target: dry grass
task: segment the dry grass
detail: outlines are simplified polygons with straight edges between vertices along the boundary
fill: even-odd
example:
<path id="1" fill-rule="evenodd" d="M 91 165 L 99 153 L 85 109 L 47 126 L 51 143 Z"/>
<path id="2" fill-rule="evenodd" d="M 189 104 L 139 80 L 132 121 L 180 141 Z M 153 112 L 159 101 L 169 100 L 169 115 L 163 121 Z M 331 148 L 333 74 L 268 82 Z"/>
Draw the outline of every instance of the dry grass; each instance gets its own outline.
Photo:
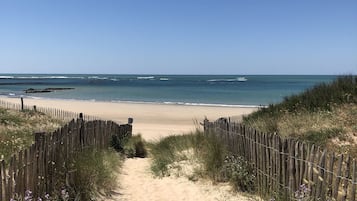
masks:
<path id="1" fill-rule="evenodd" d="M 29 146 L 33 143 L 33 132 L 48 132 L 53 131 L 61 126 L 65 123 L 42 113 L 27 110 L 25 111 L 19 111 L 11 110 L 0 108 L 0 159 L 4 159 L 6 160 L 14 153 Z"/>
<path id="2" fill-rule="evenodd" d="M 254 121 L 245 122 L 251 127 L 255 128 L 264 132 L 270 132 L 272 128 L 279 133 L 279 135 L 286 137 L 292 137 L 307 141 L 318 145 L 326 147 L 332 151 L 335 151 L 339 153 L 347 153 L 351 154 L 355 157 L 357 157 L 357 104 L 352 103 L 350 104 L 344 104 L 339 106 L 335 106 L 330 110 L 312 112 L 308 111 L 302 111 L 294 113 L 288 112 L 283 112 L 280 116 L 272 118 L 259 118 Z"/>

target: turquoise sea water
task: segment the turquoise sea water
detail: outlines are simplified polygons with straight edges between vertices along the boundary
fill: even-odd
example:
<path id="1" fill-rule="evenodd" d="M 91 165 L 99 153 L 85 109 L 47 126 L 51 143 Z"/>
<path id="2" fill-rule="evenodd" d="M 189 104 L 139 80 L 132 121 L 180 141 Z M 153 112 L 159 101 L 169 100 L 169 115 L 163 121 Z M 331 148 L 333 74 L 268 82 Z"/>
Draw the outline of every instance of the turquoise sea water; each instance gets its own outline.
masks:
<path id="1" fill-rule="evenodd" d="M 279 102 L 286 96 L 298 93 L 316 84 L 324 82 L 329 82 L 336 78 L 336 76 L 322 75 L 244 75 L 247 81 L 241 82 L 236 78 L 244 76 L 238 75 L 112 75 L 48 74 L 0 74 L 0 95 L 12 97 L 26 96 L 37 98 L 76 99 L 81 100 L 104 101 L 120 101 L 141 102 L 171 104 L 216 105 L 226 106 L 228 105 L 243 106 L 266 105 Z M 68 87 L 75 89 L 45 93 L 27 94 L 23 91 L 30 88 L 38 89 L 53 88 Z"/>

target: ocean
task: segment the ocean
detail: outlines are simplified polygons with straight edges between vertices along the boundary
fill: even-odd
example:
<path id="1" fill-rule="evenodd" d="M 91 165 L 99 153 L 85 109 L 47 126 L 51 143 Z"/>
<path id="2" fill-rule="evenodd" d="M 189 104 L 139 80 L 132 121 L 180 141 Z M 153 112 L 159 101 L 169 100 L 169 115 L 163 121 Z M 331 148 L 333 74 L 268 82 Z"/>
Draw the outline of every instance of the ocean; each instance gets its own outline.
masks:
<path id="1" fill-rule="evenodd" d="M 232 106 L 245 107 L 264 105 L 281 102 L 284 97 L 301 92 L 319 83 L 330 82 L 334 80 L 337 76 L 327 75 L 247 75 L 243 76 L 239 75 L 113 75 L 109 74 L 105 75 L 71 74 L 0 74 L 0 96 L 17 97 L 63 99 L 117 102 L 134 102 L 168 104 L 197 105 Z M 25 93 L 25 90 L 30 88 L 42 90 L 48 88 L 74 88 L 69 90 L 60 90 L 48 93 Z"/>

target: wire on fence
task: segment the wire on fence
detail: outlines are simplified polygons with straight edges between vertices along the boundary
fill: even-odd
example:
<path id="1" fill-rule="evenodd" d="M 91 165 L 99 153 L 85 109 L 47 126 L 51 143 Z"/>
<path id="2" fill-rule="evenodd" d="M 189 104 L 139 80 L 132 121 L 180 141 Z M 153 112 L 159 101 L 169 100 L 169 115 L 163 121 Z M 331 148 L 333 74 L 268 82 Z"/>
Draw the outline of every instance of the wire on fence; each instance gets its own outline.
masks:
<path id="1" fill-rule="evenodd" d="M 284 139 L 275 134 L 269 134 L 261 133 L 251 128 L 247 128 L 240 124 L 220 120 L 214 122 L 210 122 L 206 119 L 203 124 L 206 134 L 214 134 L 218 137 L 225 143 L 232 153 L 243 156 L 255 169 L 256 174 L 258 191 L 263 197 L 270 196 L 275 193 L 285 189 L 285 195 L 284 200 L 303 200 L 301 196 L 301 186 L 306 184 L 309 191 L 304 199 L 323 200 L 331 199 L 338 200 L 348 200 L 355 201 L 356 195 L 357 176 L 356 169 L 356 159 L 352 159 L 346 155 L 333 153 L 328 155 L 326 150 L 322 150 L 314 145 L 307 145 L 293 139 Z"/>

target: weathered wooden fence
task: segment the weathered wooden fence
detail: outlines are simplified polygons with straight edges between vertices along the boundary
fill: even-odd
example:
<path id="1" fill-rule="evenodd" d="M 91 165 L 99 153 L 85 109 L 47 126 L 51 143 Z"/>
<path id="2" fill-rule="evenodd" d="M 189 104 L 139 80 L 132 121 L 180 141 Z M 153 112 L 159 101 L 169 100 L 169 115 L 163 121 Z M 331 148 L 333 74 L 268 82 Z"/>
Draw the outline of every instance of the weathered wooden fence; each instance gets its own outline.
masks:
<path id="1" fill-rule="evenodd" d="M 2 107 L 6 109 L 21 110 L 33 110 L 44 113 L 46 114 L 65 121 L 70 121 L 70 120 L 78 117 L 79 113 L 72 112 L 54 108 L 40 107 L 35 105 L 31 106 L 26 104 L 21 104 L 19 98 L 19 103 L 13 103 L 2 100 L 0 100 L 0 107 Z M 83 115 L 83 119 L 87 121 L 95 120 L 102 119 L 100 118 L 95 116 L 87 115 Z"/>
<path id="2" fill-rule="evenodd" d="M 349 155 L 330 153 L 323 149 L 314 145 L 310 145 L 293 139 L 285 139 L 275 134 L 269 134 L 263 133 L 236 123 L 230 123 L 229 121 L 220 119 L 215 122 L 204 121 L 204 129 L 206 134 L 214 134 L 225 143 L 230 151 L 234 154 L 242 156 L 253 165 L 256 171 L 256 183 L 258 192 L 262 197 L 271 198 L 281 198 L 278 200 L 318 200 L 325 201 L 329 200 L 344 201 L 356 201 L 357 173 L 356 159 L 352 159 Z"/>
<path id="3" fill-rule="evenodd" d="M 68 162 L 71 157 L 87 148 L 91 147 L 99 149 L 109 147 L 112 137 L 115 136 L 120 140 L 132 135 L 132 126 L 128 124 L 123 125 L 119 125 L 111 121 L 103 121 L 99 120 L 91 121 L 85 121 L 82 119 L 73 120 L 63 127 L 52 133 L 35 133 L 35 142 L 31 147 L 13 155 L 6 165 L 5 161 L 0 161 L 0 201 L 9 201 L 12 196 L 16 193 L 23 196 L 26 189 L 30 189 L 34 192 L 34 197 L 42 196 L 55 190 L 56 183 L 59 178 L 65 181 L 72 181 L 74 173 Z"/>

